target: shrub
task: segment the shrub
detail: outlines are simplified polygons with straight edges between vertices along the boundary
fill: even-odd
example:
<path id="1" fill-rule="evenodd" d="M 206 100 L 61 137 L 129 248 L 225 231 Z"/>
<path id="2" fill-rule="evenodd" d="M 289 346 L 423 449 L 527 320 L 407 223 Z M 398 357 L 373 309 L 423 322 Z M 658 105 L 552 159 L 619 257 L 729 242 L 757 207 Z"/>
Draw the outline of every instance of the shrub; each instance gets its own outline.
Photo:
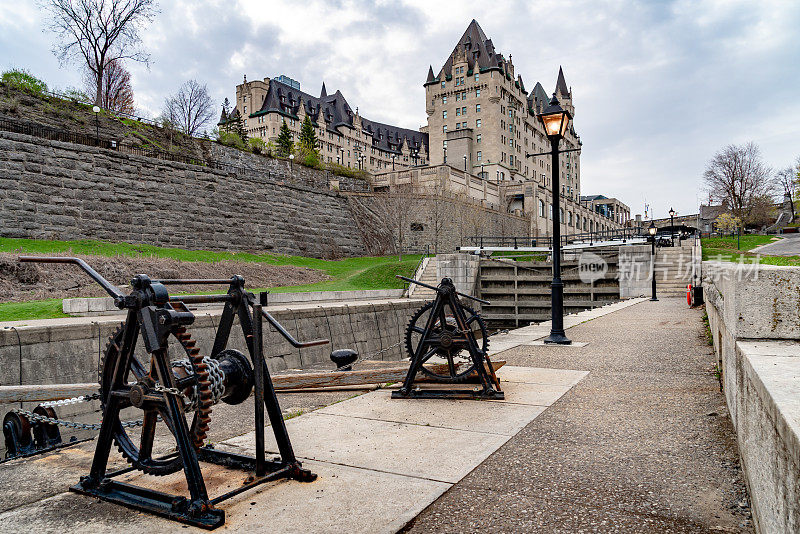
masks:
<path id="1" fill-rule="evenodd" d="M 8 71 L 3 72 L 0 77 L 0 81 L 8 86 L 26 91 L 35 94 L 43 94 L 47 89 L 47 85 L 41 80 L 37 78 L 24 69 L 13 69 Z"/>
<path id="2" fill-rule="evenodd" d="M 368 174 L 366 171 L 348 167 L 335 163 L 326 163 L 325 168 L 333 174 L 339 176 L 348 177 L 363 180 L 367 180 Z"/>
<path id="3" fill-rule="evenodd" d="M 297 153 L 297 161 L 302 165 L 312 168 L 317 169 L 322 169 L 323 167 L 320 156 L 315 150 L 311 150 L 304 148 L 298 148 Z"/>
<path id="4" fill-rule="evenodd" d="M 84 92 L 77 89 L 73 87 L 69 87 L 63 91 L 62 95 L 67 99 L 77 103 L 82 103 L 87 104 L 92 102 L 91 98 Z"/>
<path id="5" fill-rule="evenodd" d="M 262 154 L 265 150 L 266 145 L 263 139 L 259 138 L 249 138 L 249 144 L 251 149 L 253 153 L 258 154 Z"/>
<path id="6" fill-rule="evenodd" d="M 248 149 L 245 143 L 241 137 L 237 133 L 225 130 L 221 130 L 219 133 L 219 142 L 224 145 L 234 147 L 238 149 L 244 151 Z"/>

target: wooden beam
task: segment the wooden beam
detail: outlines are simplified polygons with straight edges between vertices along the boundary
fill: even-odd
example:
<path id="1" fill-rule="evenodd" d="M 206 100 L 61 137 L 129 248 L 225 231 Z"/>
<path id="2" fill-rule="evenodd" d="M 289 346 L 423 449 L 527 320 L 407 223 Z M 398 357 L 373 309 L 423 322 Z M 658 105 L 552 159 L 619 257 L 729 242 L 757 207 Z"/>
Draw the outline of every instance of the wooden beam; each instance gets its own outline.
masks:
<path id="1" fill-rule="evenodd" d="M 403 381 L 408 370 L 408 365 L 347 371 L 326 371 L 305 373 L 277 374 L 271 377 L 276 390 L 316 388 L 388 383 Z M 99 389 L 98 383 L 78 383 L 76 384 L 26 385 L 20 386 L 0 386 L 0 403 L 33 402 L 42 402 L 60 400 L 96 393 Z M 448 374 L 447 364 L 426 364 L 426 367 L 439 374 Z M 504 365 L 505 361 L 492 362 L 495 371 Z"/>
<path id="2" fill-rule="evenodd" d="M 41 402 L 59 400 L 91 394 L 99 392 L 99 385 L 96 383 L 79 383 L 75 384 L 26 385 L 18 386 L 0 386 L 0 403 L 25 402 Z"/>

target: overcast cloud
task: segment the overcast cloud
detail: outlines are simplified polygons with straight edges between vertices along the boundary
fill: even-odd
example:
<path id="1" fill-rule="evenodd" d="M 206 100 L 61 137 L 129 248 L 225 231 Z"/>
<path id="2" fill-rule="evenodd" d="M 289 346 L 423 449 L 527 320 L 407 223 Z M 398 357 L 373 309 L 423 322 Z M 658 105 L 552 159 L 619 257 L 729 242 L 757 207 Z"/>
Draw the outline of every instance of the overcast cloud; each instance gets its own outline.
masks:
<path id="1" fill-rule="evenodd" d="M 304 91 L 317 95 L 324 79 L 329 93 L 337 89 L 368 118 L 415 129 L 426 123 L 423 84 L 430 63 L 437 72 L 472 18 L 476 18 L 499 51 L 512 58 L 529 91 L 538 80 L 552 92 L 560 64 L 575 95 L 575 125 L 582 139 L 582 193 L 616 196 L 631 206 L 632 213 L 642 213 L 645 201 L 653 206 L 656 216 L 665 216 L 671 205 L 681 213 L 695 213 L 703 196 L 699 181 L 707 160 L 724 144 L 758 142 L 769 165 L 785 167 L 800 154 L 800 2 L 719 0 L 658 2 L 538 1 L 451 2 L 422 0 L 308 2 L 243 0 L 237 1 L 161 1 L 161 11 L 143 41 L 152 58 L 150 69 L 130 63 L 137 104 L 144 115 L 157 116 L 164 99 L 190 77 L 207 84 L 215 100 L 231 99 L 244 74 L 253 79 L 284 74 L 299 80 Z M 73 66 L 62 69 L 51 52 L 53 38 L 44 31 L 43 15 L 33 2 L 0 0 L 0 68 L 25 67 L 54 87 L 79 86 L 81 73 Z"/>

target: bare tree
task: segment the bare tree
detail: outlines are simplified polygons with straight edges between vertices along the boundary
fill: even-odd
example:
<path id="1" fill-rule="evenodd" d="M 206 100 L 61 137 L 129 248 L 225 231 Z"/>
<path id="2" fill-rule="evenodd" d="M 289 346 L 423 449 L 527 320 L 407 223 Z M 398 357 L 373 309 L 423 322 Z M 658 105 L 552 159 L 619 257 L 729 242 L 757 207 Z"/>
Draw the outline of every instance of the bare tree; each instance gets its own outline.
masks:
<path id="1" fill-rule="evenodd" d="M 98 102 L 95 92 L 99 86 L 101 90 L 99 107 L 119 113 L 123 113 L 131 115 L 135 113 L 135 106 L 130 74 L 124 67 L 121 60 L 113 60 L 108 62 L 103 69 L 86 69 L 84 76 L 84 88 L 93 101 Z M 102 73 L 101 84 L 97 84 L 96 76 L 98 71 Z"/>
<path id="2" fill-rule="evenodd" d="M 434 253 L 439 253 L 442 239 L 446 228 L 453 226 L 455 217 L 454 195 L 451 187 L 449 181 L 438 185 L 430 185 L 421 189 L 426 196 L 424 203 L 424 210 L 427 214 L 427 223 L 430 228 L 430 233 L 433 239 L 433 245 Z"/>
<path id="3" fill-rule="evenodd" d="M 792 220 L 795 216 L 794 202 L 798 186 L 798 181 L 800 178 L 800 158 L 798 158 L 798 166 L 790 166 L 778 171 L 775 176 L 775 185 L 783 194 L 788 196 L 791 201 L 791 206 Z"/>
<path id="4" fill-rule="evenodd" d="M 212 100 L 208 93 L 206 85 L 201 85 L 195 80 L 189 80 L 183 84 L 175 94 L 165 100 L 163 114 L 164 118 L 188 135 L 194 136 L 198 133 L 213 119 L 214 111 Z"/>
<path id="5" fill-rule="evenodd" d="M 141 41 L 139 34 L 145 23 L 151 21 L 157 12 L 156 0 L 40 0 L 42 8 L 49 13 L 49 30 L 56 34 L 58 41 L 54 46 L 53 51 L 62 64 L 72 61 L 78 60 L 94 74 L 96 85 L 94 93 L 96 105 L 102 106 L 102 85 L 106 66 L 113 62 L 126 59 L 147 63 L 150 57 L 139 48 Z"/>
<path id="6" fill-rule="evenodd" d="M 751 142 L 745 145 L 729 145 L 717 153 L 707 165 L 703 177 L 707 191 L 716 199 L 727 205 L 731 209 L 732 213 L 746 224 L 751 223 L 751 213 L 762 201 L 766 197 L 772 196 L 774 192 L 774 182 L 771 178 L 772 170 L 763 162 L 758 146 Z"/>

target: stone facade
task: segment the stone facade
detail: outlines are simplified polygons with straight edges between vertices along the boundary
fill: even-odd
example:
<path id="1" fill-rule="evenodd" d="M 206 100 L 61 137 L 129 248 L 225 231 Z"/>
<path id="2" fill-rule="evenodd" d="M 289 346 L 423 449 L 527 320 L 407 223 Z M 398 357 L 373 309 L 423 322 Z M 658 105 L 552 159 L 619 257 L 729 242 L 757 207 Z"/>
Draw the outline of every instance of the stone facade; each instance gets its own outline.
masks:
<path id="1" fill-rule="evenodd" d="M 500 212 L 468 199 L 421 194 L 378 193 L 349 194 L 352 210 L 370 255 L 397 254 L 401 242 L 399 225 L 403 226 L 402 245 L 403 253 L 418 253 L 427 252 L 433 253 L 454 252 L 458 247 L 472 245 L 470 237 L 482 235 L 505 236 L 521 235 L 527 232 L 530 222 L 529 218 Z"/>
<path id="2" fill-rule="evenodd" d="M 425 85 L 427 124 L 422 130 L 428 134 L 430 165 L 439 181 L 434 187 L 462 192 L 475 199 L 493 204 L 502 212 L 523 213 L 530 216 L 530 227 L 524 235 L 549 236 L 552 230 L 553 188 L 550 150 L 551 144 L 537 115 L 548 105 L 550 97 L 539 82 L 529 94 L 520 75 L 516 75 L 513 62 L 498 52 L 474 19 L 436 76 L 431 66 Z M 564 152 L 559 157 L 561 221 L 561 235 L 614 230 L 629 225 L 630 209 L 620 201 L 599 195 L 581 198 L 580 152 Z M 391 189 L 406 182 L 428 190 L 433 182 L 428 169 L 395 170 L 378 171 L 373 186 Z M 566 84 L 563 71 L 559 70 L 554 94 L 564 109 L 575 115 L 572 90 Z M 581 148 L 581 140 L 572 123 L 560 145 L 561 150 Z M 457 177 L 461 174 L 469 174 L 478 185 L 465 187 Z M 440 167 L 449 167 L 446 171 L 440 172 Z"/>
<path id="3" fill-rule="evenodd" d="M 361 237 L 351 230 L 355 225 L 346 200 L 338 194 L 299 184 L 290 173 L 270 175 L 264 172 L 233 174 L 202 167 L 124 154 L 109 150 L 42 139 L 0 131 L 0 236 L 42 239 L 96 239 L 196 249 L 263 251 L 321 257 L 337 257 L 361 255 L 366 251 Z M 320 183 L 325 180 L 324 173 L 301 168 L 297 172 L 315 172 Z"/>
<path id="4" fill-rule="evenodd" d="M 333 163 L 374 172 L 427 164 L 427 134 L 369 120 L 360 115 L 357 107 L 353 111 L 339 90 L 328 96 L 324 83 L 318 98 L 299 90 L 299 85 L 288 85 L 279 79 L 266 78 L 248 82 L 245 76 L 244 82 L 236 87 L 235 107 L 232 113 L 241 117 L 248 136 L 262 139 L 266 142 L 276 142 L 282 124 L 285 120 L 296 142 L 303 122 L 308 115 L 314 124 L 319 142 L 319 152 L 324 163 Z M 224 126 L 225 122 L 222 118 L 220 124 Z"/>

